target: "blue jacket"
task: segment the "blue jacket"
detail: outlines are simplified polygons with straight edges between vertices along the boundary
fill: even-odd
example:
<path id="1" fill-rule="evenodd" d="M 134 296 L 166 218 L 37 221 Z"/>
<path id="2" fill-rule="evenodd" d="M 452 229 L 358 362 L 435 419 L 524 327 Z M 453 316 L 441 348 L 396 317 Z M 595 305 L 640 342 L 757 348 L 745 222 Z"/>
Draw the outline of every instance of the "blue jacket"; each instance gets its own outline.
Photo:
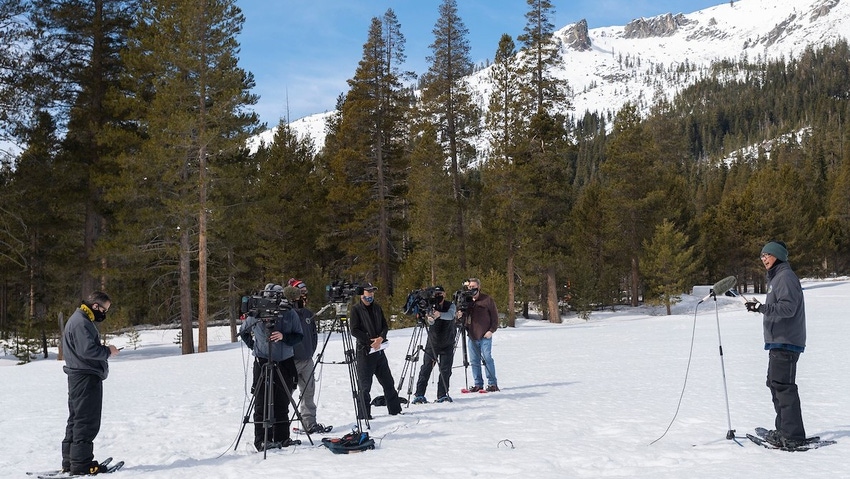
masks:
<path id="1" fill-rule="evenodd" d="M 311 359 L 317 348 L 318 340 L 318 334 L 317 319 L 312 311 L 306 308 L 295 308 L 300 319 L 301 328 L 303 333 L 303 340 L 294 346 L 294 358 L 297 360 L 304 360 Z"/>
<path id="2" fill-rule="evenodd" d="M 760 309 L 763 314 L 764 341 L 767 349 L 781 347 L 802 352 L 806 344 L 806 327 L 805 306 L 802 288 L 799 280 L 787 262 L 778 262 L 767 272 L 768 288 L 765 302 Z"/>
<path id="3" fill-rule="evenodd" d="M 279 362 L 294 357 L 293 346 L 302 340 L 303 336 L 301 325 L 298 315 L 292 308 L 281 312 L 276 318 L 270 318 L 266 321 L 262 321 L 256 317 L 248 316 L 240 328 L 240 335 L 247 344 L 246 335 L 250 332 L 253 336 L 253 353 L 255 357 Z M 269 336 L 274 330 L 283 333 L 283 340 L 269 342 Z"/>
<path id="4" fill-rule="evenodd" d="M 102 380 L 107 378 L 109 370 L 108 361 L 110 354 L 110 348 L 101 344 L 99 332 L 93 322 L 94 314 L 83 304 L 71 316 L 65 325 L 63 337 L 63 354 L 65 362 L 63 369 L 66 374 L 81 374 L 96 375 Z"/>

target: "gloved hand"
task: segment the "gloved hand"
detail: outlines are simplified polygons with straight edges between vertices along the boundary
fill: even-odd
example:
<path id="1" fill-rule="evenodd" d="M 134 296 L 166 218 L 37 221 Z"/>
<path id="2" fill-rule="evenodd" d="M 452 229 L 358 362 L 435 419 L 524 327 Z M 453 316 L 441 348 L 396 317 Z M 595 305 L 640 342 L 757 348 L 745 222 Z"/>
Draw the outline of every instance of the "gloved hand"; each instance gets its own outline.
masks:
<path id="1" fill-rule="evenodd" d="M 760 313 L 760 311 L 762 304 L 756 301 L 749 301 L 745 303 L 747 310 L 747 311 L 752 312 Z"/>
<path id="2" fill-rule="evenodd" d="M 253 350 L 254 344 L 254 340 L 253 336 L 250 331 L 244 331 L 240 333 L 240 337 L 249 349 Z"/>

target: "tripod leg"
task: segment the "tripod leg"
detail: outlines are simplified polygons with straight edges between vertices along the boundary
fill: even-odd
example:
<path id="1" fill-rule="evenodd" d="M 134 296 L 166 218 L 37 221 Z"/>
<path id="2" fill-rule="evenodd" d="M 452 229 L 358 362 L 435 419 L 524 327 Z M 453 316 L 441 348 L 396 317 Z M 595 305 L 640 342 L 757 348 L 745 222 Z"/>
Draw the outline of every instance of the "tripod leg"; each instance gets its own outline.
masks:
<path id="1" fill-rule="evenodd" d="M 234 446 L 234 451 L 237 450 L 240 441 L 245 429 L 245 427 L 250 421 L 250 417 L 252 413 L 256 398 L 256 393 L 253 391 L 251 399 L 246 410 L 246 414 L 243 418 L 243 423 Z"/>

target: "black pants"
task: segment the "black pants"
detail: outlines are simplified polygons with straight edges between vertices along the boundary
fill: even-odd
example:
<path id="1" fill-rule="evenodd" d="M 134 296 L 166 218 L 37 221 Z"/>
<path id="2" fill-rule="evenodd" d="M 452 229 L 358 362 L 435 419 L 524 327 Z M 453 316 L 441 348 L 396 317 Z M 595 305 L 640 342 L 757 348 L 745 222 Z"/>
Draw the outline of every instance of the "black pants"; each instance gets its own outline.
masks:
<path id="1" fill-rule="evenodd" d="M 775 427 L 786 439 L 801 440 L 806 438 L 801 411 L 801 407 L 796 380 L 796 365 L 801 353 L 782 349 L 770 349 L 769 354 L 769 362 L 766 383 L 771 392 L 774 407 L 776 414 Z"/>
<path id="2" fill-rule="evenodd" d="M 93 451 L 93 441 L 97 435 L 101 425 L 102 403 L 103 395 L 102 380 L 99 376 L 87 374 L 68 374 L 68 402 L 69 416 L 67 422 L 65 436 L 62 442 L 62 468 L 67 469 L 76 474 L 87 473 L 94 458 Z"/>
<path id="3" fill-rule="evenodd" d="M 371 418 L 371 399 L 370 392 L 374 375 L 382 387 L 389 414 L 394 415 L 401 413 L 401 407 L 397 390 L 395 389 L 393 377 L 384 351 L 380 351 L 370 354 L 361 349 L 357 350 L 356 363 L 358 370 L 360 404 L 365 408 L 365 412 L 358 410 L 357 414 L 359 419 Z"/>
<path id="4" fill-rule="evenodd" d="M 439 367 L 439 372 L 437 394 L 438 399 L 448 395 L 449 387 L 449 381 L 452 373 L 454 350 L 454 345 L 452 344 L 440 347 L 434 347 L 429 343 L 427 343 L 424 350 L 423 361 L 418 377 L 415 396 L 424 396 L 427 388 L 427 384 L 432 372 L 435 362 Z"/>
<path id="5" fill-rule="evenodd" d="M 291 401 L 286 389 L 292 393 L 297 383 L 297 372 L 293 358 L 273 363 L 274 367 L 265 367 L 269 360 L 262 358 L 255 358 L 253 369 L 253 387 L 255 398 L 253 417 L 255 430 L 254 446 L 259 450 L 263 448 L 266 437 L 264 418 L 269 422 L 268 435 L 267 439 L 269 443 L 276 442 L 285 443 L 290 437 L 289 405 Z M 273 385 L 273 392 L 270 397 L 266 395 L 266 388 L 267 378 L 264 372 L 272 377 Z"/>

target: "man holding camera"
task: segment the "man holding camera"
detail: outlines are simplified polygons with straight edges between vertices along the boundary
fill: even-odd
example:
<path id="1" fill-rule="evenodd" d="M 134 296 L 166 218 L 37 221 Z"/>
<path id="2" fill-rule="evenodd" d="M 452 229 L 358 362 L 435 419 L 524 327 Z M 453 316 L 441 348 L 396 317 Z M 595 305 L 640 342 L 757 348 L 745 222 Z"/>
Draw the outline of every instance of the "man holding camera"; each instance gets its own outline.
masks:
<path id="1" fill-rule="evenodd" d="M 276 313 L 269 317 L 262 317 L 255 311 L 250 311 L 240 330 L 240 337 L 253 352 L 255 359 L 253 367 L 253 382 L 252 389 L 255 398 L 253 418 L 255 430 L 254 444 L 259 452 L 267 449 L 287 447 L 298 442 L 290 440 L 289 406 L 291 398 L 288 392 L 292 391 L 297 383 L 297 371 L 295 366 L 293 346 L 302 340 L 303 334 L 299 317 L 295 310 L 284 300 L 282 288 L 277 284 L 267 296 L 274 300 L 280 300 Z M 269 379 L 264 373 L 269 376 L 273 389 L 270 399 L 266 394 L 266 384 Z M 264 433 L 264 420 L 272 422 L 267 439 Z M 272 411 L 265 411 L 269 400 L 273 401 Z M 274 363 L 272 368 L 267 367 L 269 360 Z M 275 369 L 281 374 L 274 374 Z"/>
<path id="2" fill-rule="evenodd" d="M 437 285 L 434 289 L 433 310 L 418 320 L 425 321 L 428 333 L 423 361 L 418 378 L 413 404 L 423 404 L 428 402 L 425 396 L 428 381 L 431 375 L 435 362 L 439 368 L 437 392 L 437 402 L 452 402 L 449 392 L 449 382 L 452 371 L 455 342 L 457 330 L 455 318 L 456 308 L 454 303 L 446 300 L 444 287 Z"/>
<path id="3" fill-rule="evenodd" d="M 394 380 L 384 350 L 388 328 L 386 318 L 380 305 L 374 302 L 374 293 L 379 289 L 370 283 L 366 283 L 362 288 L 357 288 L 361 298 L 351 309 L 349 323 L 351 334 L 357 340 L 356 353 L 356 362 L 359 380 L 359 404 L 363 410 L 357 410 L 358 419 L 371 419 L 370 393 L 373 375 L 377 379 L 383 389 L 387 407 L 390 415 L 398 415 L 401 411 L 401 406 L 398 394 L 394 386 Z"/>
<path id="4" fill-rule="evenodd" d="M 467 331 L 468 337 L 469 360 L 472 370 L 474 385 L 468 392 L 496 392 L 500 390 L 498 386 L 494 362 L 491 355 L 492 345 L 492 336 L 499 326 L 498 314 L 495 302 L 490 296 L 480 292 L 480 280 L 476 278 L 469 278 L 467 288 L 472 297 L 472 302 L 468 309 L 468 320 L 465 326 Z M 483 361 L 488 382 L 488 386 L 484 390 L 481 367 Z M 463 312 L 459 310 L 458 317 L 462 316 Z"/>

